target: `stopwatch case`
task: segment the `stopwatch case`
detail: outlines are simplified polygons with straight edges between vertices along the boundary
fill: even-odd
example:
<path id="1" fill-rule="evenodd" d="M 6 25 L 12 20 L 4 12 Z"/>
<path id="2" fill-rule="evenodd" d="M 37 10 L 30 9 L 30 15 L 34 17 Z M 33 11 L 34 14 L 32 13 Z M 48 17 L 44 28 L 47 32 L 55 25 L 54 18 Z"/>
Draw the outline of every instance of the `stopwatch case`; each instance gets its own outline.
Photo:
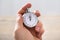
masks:
<path id="1" fill-rule="evenodd" d="M 28 13 L 24 13 L 23 16 L 23 22 L 25 26 L 30 28 L 35 27 L 38 22 L 38 18 L 37 17 L 34 13 L 30 12 L 26 12 Z M 31 16 L 31 18 L 28 17 Z M 31 19 L 31 20 L 30 21 L 30 19 Z"/>

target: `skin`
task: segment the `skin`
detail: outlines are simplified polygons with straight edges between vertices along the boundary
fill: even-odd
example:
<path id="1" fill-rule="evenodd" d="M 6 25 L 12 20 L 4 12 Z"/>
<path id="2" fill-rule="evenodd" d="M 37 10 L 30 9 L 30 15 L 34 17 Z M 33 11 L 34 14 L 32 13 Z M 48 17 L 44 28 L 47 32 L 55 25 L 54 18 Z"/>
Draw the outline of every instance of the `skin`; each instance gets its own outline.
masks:
<path id="1" fill-rule="evenodd" d="M 26 12 L 27 8 L 31 8 L 32 5 L 29 3 L 28 3 L 19 10 L 17 15 L 18 15 L 16 22 L 16 27 L 14 31 L 15 36 L 14 34 L 15 40 L 42 40 L 42 35 L 44 32 L 44 28 L 43 30 L 42 23 L 41 24 L 40 19 L 39 21 L 35 27 L 33 28 L 27 28 L 25 25 L 24 27 L 22 15 Z M 35 13 L 38 18 L 40 16 L 40 12 L 37 10 L 33 13 Z"/>

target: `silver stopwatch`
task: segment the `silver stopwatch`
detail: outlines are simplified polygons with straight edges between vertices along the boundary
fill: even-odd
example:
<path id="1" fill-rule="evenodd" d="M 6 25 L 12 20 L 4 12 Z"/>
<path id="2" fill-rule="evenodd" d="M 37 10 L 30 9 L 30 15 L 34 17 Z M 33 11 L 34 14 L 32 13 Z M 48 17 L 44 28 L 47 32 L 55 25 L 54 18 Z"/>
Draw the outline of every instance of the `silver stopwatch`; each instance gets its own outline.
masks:
<path id="1" fill-rule="evenodd" d="M 27 12 L 23 14 L 23 19 L 24 25 L 25 25 L 30 28 L 35 27 L 38 22 L 38 18 L 37 17 L 34 13 L 30 12 L 27 10 Z"/>

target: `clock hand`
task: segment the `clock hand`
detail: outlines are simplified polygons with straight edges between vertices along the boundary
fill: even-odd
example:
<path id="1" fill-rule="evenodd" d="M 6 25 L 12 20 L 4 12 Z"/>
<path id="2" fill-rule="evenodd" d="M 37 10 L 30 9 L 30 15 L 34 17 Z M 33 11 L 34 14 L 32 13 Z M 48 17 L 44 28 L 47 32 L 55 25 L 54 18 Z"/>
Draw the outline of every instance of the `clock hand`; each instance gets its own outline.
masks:
<path id="1" fill-rule="evenodd" d="M 31 22 L 31 15 L 29 15 L 29 18 Z"/>

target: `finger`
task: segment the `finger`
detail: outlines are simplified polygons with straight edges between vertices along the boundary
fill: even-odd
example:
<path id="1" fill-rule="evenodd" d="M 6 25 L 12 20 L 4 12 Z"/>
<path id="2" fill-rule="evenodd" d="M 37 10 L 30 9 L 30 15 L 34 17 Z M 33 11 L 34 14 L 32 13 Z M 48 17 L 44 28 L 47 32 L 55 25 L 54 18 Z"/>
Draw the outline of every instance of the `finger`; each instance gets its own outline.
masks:
<path id="1" fill-rule="evenodd" d="M 15 27 L 14 32 L 18 29 L 24 28 L 23 27 L 23 23 L 22 16 L 21 15 L 17 17 Z"/>
<path id="2" fill-rule="evenodd" d="M 40 12 L 38 11 L 40 10 L 38 10 L 34 11 L 34 12 L 37 17 L 41 16 Z"/>
<path id="3" fill-rule="evenodd" d="M 20 16 L 18 16 L 17 20 L 19 24 L 22 24 L 23 23 L 23 19 L 21 14 Z"/>
<path id="4" fill-rule="evenodd" d="M 21 14 L 20 16 L 18 16 L 16 21 L 18 26 L 18 27 L 22 27 L 23 25 L 23 19 Z"/>
<path id="5" fill-rule="evenodd" d="M 42 35 L 44 32 L 43 26 L 41 22 L 38 22 L 38 23 L 35 28 L 36 34 L 37 37 L 40 38 L 42 37 Z"/>
<path id="6" fill-rule="evenodd" d="M 37 36 L 39 37 L 37 38 L 41 38 L 44 32 L 44 29 L 42 28 L 41 27 L 40 31 Z"/>
<path id="7" fill-rule="evenodd" d="M 44 32 L 43 26 L 41 22 L 39 22 L 36 26 L 35 28 L 36 34 L 37 37 L 40 38 L 42 37 L 42 35 Z"/>
<path id="8" fill-rule="evenodd" d="M 19 10 L 18 14 L 22 14 L 26 12 L 27 8 L 31 8 L 31 4 L 29 3 L 26 4 L 26 5 L 21 8 L 21 10 Z"/>
<path id="9" fill-rule="evenodd" d="M 42 27 L 42 23 L 40 22 L 39 21 L 35 27 L 35 31 L 37 32 L 40 32 L 40 30 Z"/>

